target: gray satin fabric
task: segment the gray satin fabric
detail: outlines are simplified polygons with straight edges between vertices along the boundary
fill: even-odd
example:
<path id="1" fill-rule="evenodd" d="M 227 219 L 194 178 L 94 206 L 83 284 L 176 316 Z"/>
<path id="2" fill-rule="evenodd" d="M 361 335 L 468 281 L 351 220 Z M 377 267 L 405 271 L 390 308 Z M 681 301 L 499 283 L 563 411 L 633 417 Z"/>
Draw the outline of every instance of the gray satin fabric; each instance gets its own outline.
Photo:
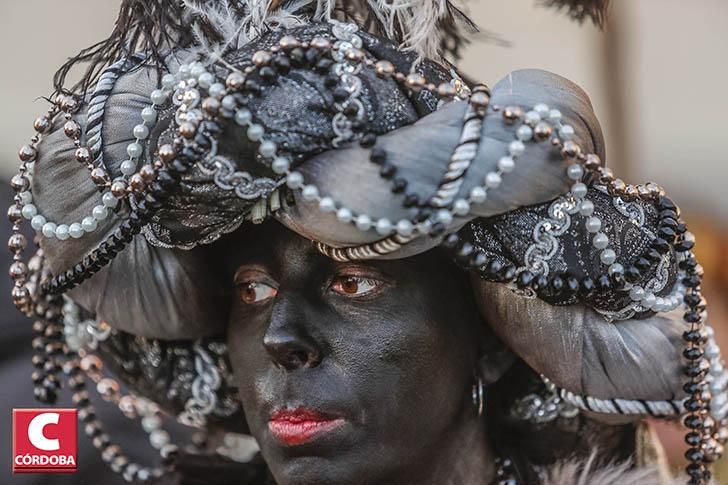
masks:
<path id="1" fill-rule="evenodd" d="M 585 394 L 599 398 L 615 398 L 657 400 L 666 400 L 682 396 L 681 357 L 683 324 L 680 310 L 640 320 L 633 319 L 610 324 L 601 315 L 584 305 L 554 306 L 538 299 L 532 299 L 517 295 L 503 285 L 484 281 L 472 277 L 476 300 L 484 316 L 501 339 L 537 372 L 545 375 L 558 385 L 578 394 Z"/>
<path id="2" fill-rule="evenodd" d="M 398 168 L 398 174 L 408 180 L 408 192 L 418 193 L 422 199 L 433 195 L 460 137 L 464 112 L 467 107 L 465 103 L 450 103 L 415 123 L 379 137 L 377 144 L 386 150 L 388 160 Z M 370 150 L 355 146 L 313 156 L 298 169 L 306 179 L 317 185 L 322 196 L 327 195 L 357 213 L 367 213 L 374 219 L 386 217 L 395 223 L 400 219 L 413 217 L 414 211 L 402 206 L 403 196 L 391 192 L 390 184 L 379 176 L 379 167 L 369 161 Z M 564 122 L 575 127 L 575 138 L 586 152 L 594 152 L 604 157 L 604 145 L 601 131 L 588 98 L 580 88 L 564 78 L 542 70 L 522 70 L 511 73 L 492 89 L 492 104 L 503 106 L 518 105 L 528 108 L 542 102 L 562 111 Z M 495 216 L 517 208 L 551 200 L 567 191 L 570 184 L 565 176 L 565 164 L 557 150 L 547 142 L 526 144 L 526 151 L 518 160 L 514 171 L 503 176 L 503 183 L 498 189 L 489 191 L 485 203 L 474 206 L 470 218 Z M 288 227 L 308 238 L 337 248 L 374 242 L 382 237 L 373 231 L 361 232 L 352 225 L 338 222 L 334 214 L 321 214 L 316 204 L 304 201 L 299 193 L 294 193 L 296 204 L 278 217 Z M 501 115 L 489 113 L 484 119 L 481 143 L 459 195 L 464 198 L 474 186 L 482 185 L 487 173 L 495 170 L 498 159 L 507 154 L 508 144 L 514 140 L 515 125 L 506 125 Z M 406 257 L 428 250 L 440 242 L 427 236 L 386 258 Z M 468 221 L 459 217 L 448 230 L 454 231 Z"/>

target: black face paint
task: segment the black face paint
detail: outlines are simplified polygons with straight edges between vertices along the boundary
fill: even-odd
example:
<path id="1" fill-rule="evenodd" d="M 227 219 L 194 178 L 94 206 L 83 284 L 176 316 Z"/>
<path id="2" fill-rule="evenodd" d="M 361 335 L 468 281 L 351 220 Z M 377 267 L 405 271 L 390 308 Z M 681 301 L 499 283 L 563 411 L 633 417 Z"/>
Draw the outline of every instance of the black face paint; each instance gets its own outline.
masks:
<path id="1" fill-rule="evenodd" d="M 398 261 L 337 263 L 318 253 L 310 242 L 274 223 L 245 229 L 231 243 L 229 253 L 235 253 L 236 283 L 228 334 L 230 353 L 248 423 L 277 482 L 281 485 L 299 483 L 401 483 L 398 477 L 415 475 L 429 467 L 441 449 L 463 425 L 476 426 L 470 393 L 482 330 L 466 278 L 447 258 L 436 251 Z"/>

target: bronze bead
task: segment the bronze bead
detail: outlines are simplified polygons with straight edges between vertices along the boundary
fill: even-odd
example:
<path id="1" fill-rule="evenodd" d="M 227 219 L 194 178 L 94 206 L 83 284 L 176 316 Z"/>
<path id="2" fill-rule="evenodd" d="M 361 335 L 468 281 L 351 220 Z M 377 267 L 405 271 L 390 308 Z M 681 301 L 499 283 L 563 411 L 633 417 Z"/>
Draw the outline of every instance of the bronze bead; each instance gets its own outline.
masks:
<path id="1" fill-rule="evenodd" d="M 280 39 L 279 44 L 280 47 L 286 50 L 292 49 L 299 46 L 299 42 L 295 37 L 289 36 L 285 36 Z"/>
<path id="2" fill-rule="evenodd" d="M 74 97 L 65 95 L 59 99 L 59 105 L 61 110 L 67 113 L 75 113 L 79 108 L 79 103 Z"/>
<path id="3" fill-rule="evenodd" d="M 440 97 L 444 99 L 451 99 L 457 95 L 457 91 L 455 87 L 451 83 L 447 82 L 442 82 L 437 88 L 437 92 Z"/>
<path id="4" fill-rule="evenodd" d="M 638 185 L 636 188 L 638 196 L 641 199 L 648 199 L 651 195 L 650 190 L 644 185 Z"/>
<path id="5" fill-rule="evenodd" d="M 600 182 L 604 184 L 607 184 L 614 180 L 614 176 L 612 170 L 608 168 L 604 167 L 600 169 Z"/>
<path id="6" fill-rule="evenodd" d="M 185 138 L 190 139 L 195 136 L 197 128 L 195 125 L 189 122 L 185 122 L 180 125 L 178 130 L 180 135 Z"/>
<path id="7" fill-rule="evenodd" d="M 79 163 L 86 164 L 90 163 L 92 160 L 91 155 L 88 149 L 84 147 L 80 147 L 75 152 L 75 158 Z"/>
<path id="8" fill-rule="evenodd" d="M 538 122 L 534 128 L 534 134 L 537 139 L 542 141 L 548 139 L 553 133 L 553 129 L 551 125 L 545 122 Z"/>
<path id="9" fill-rule="evenodd" d="M 81 369 L 85 372 L 94 371 L 99 371 L 103 368 L 103 364 L 99 357 L 92 354 L 84 356 L 81 360 L 80 365 Z"/>
<path id="10" fill-rule="evenodd" d="M 208 97 L 203 101 L 202 105 L 202 109 L 206 112 L 211 115 L 216 115 L 219 111 L 221 104 L 219 100 L 213 97 Z"/>
<path id="11" fill-rule="evenodd" d="M 522 109 L 518 106 L 506 106 L 503 111 L 503 115 L 504 119 L 507 123 L 512 123 L 522 118 L 524 114 Z"/>
<path id="12" fill-rule="evenodd" d="M 132 175 L 129 180 L 129 185 L 132 190 L 136 191 L 140 191 L 144 188 L 145 184 L 144 180 L 143 179 L 139 173 Z"/>
<path id="13" fill-rule="evenodd" d="M 12 177 L 10 184 L 14 191 L 18 192 L 27 191 L 30 185 L 29 179 L 25 175 L 21 174 L 17 174 Z"/>
<path id="14" fill-rule="evenodd" d="M 41 133 L 46 133 L 51 127 L 51 123 L 50 119 L 46 116 L 39 116 L 34 122 L 34 128 L 36 132 Z"/>
<path id="15" fill-rule="evenodd" d="M 37 156 L 37 150 L 35 147 L 28 145 L 24 145 L 19 149 L 18 155 L 21 161 L 25 162 L 29 162 L 35 160 Z"/>
<path id="16" fill-rule="evenodd" d="M 95 167 L 97 168 L 92 169 L 90 175 L 92 180 L 95 184 L 99 186 L 107 184 L 108 178 L 107 174 L 104 169 L 100 167 Z"/>
<path id="17" fill-rule="evenodd" d="M 64 125 L 64 132 L 67 137 L 72 138 L 76 138 L 80 136 L 81 132 L 81 128 L 79 124 L 72 120 L 68 120 Z"/>
<path id="18" fill-rule="evenodd" d="M 139 172 L 140 175 L 145 182 L 153 181 L 156 175 L 155 171 L 152 165 L 147 164 L 143 166 L 142 166 Z"/>
<path id="19" fill-rule="evenodd" d="M 12 280 L 16 281 L 21 280 L 27 278 L 28 272 L 28 267 L 24 262 L 20 261 L 16 261 L 10 266 L 9 271 L 9 275 Z"/>
<path id="20" fill-rule="evenodd" d="M 119 391 L 119 385 L 117 381 L 113 379 L 109 378 L 104 378 L 98 382 L 97 387 L 97 391 L 103 396 L 107 397 L 107 398 L 117 394 Z"/>
<path id="21" fill-rule="evenodd" d="M 627 185 L 624 191 L 624 194 L 627 199 L 631 201 L 637 200 L 639 195 L 637 187 L 633 185 Z"/>
<path id="22" fill-rule="evenodd" d="M 581 148 L 575 142 L 571 141 L 566 141 L 563 145 L 561 153 L 563 157 L 568 158 L 574 158 L 578 156 L 581 152 Z"/>
<path id="23" fill-rule="evenodd" d="M 238 90 L 242 88 L 245 82 L 245 76 L 241 73 L 236 71 L 229 74 L 226 79 L 226 84 L 229 89 Z"/>
<path id="24" fill-rule="evenodd" d="M 608 188 L 610 192 L 610 193 L 619 194 L 624 194 L 626 189 L 626 185 L 624 181 L 620 179 L 616 179 L 611 182 Z"/>
<path id="25" fill-rule="evenodd" d="M 356 62 L 361 62 L 365 57 L 364 53 L 361 49 L 351 48 L 353 49 L 349 49 L 346 53 L 346 58 L 351 61 Z"/>
<path id="26" fill-rule="evenodd" d="M 8 218 L 11 223 L 15 224 L 23 220 L 22 209 L 17 204 L 9 207 L 7 212 Z"/>
<path id="27" fill-rule="evenodd" d="M 173 146 L 174 145 L 166 144 L 160 147 L 158 152 L 160 159 L 163 161 L 161 162 L 168 163 L 175 159 L 176 152 Z"/>
<path id="28" fill-rule="evenodd" d="M 252 58 L 252 62 L 258 66 L 263 66 L 269 64 L 272 58 L 271 54 L 268 52 L 263 50 L 259 50 L 253 54 Z"/>
<path id="29" fill-rule="evenodd" d="M 311 46 L 320 50 L 326 50 L 330 49 L 331 45 L 331 42 L 327 39 L 320 37 L 316 37 L 311 40 L 310 44 Z"/>
<path id="30" fill-rule="evenodd" d="M 27 241 L 26 237 L 22 234 L 14 234 L 9 238 L 8 243 L 8 247 L 10 251 L 15 252 L 19 252 L 24 250 L 27 245 Z"/>
<path id="31" fill-rule="evenodd" d="M 28 288 L 24 286 L 14 286 L 11 292 L 12 300 L 15 306 L 22 311 L 30 302 L 30 292 Z"/>
<path id="32" fill-rule="evenodd" d="M 392 76 L 395 72 L 395 67 L 393 63 L 389 61 L 385 60 L 381 60 L 375 63 L 375 73 L 380 77 L 387 77 Z"/>
<path id="33" fill-rule="evenodd" d="M 599 156 L 595 154 L 587 154 L 584 166 L 587 170 L 592 171 L 597 170 L 602 164 L 601 160 Z"/>
<path id="34" fill-rule="evenodd" d="M 407 75 L 405 83 L 407 87 L 416 92 L 422 89 L 422 88 L 426 83 L 426 79 L 421 74 L 417 73 L 412 73 Z"/>
<path id="35" fill-rule="evenodd" d="M 475 108 L 482 109 L 487 108 L 490 102 L 490 96 L 486 92 L 482 91 L 477 91 L 472 94 L 470 98 L 470 102 Z"/>
<path id="36" fill-rule="evenodd" d="M 116 181 L 112 183 L 110 190 L 113 195 L 117 198 L 123 198 L 126 194 L 126 185 L 124 182 L 120 181 Z"/>

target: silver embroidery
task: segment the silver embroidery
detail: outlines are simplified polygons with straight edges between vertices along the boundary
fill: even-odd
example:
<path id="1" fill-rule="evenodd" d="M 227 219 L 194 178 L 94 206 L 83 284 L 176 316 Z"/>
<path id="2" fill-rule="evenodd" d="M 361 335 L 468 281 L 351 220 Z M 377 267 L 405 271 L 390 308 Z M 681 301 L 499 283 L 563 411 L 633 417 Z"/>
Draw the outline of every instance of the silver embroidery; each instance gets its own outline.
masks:
<path id="1" fill-rule="evenodd" d="M 547 276 L 550 271 L 549 261 L 556 255 L 560 246 L 557 237 L 563 235 L 569 228 L 571 224 L 571 214 L 578 212 L 578 202 L 572 197 L 563 196 L 553 201 L 548 210 L 549 217 L 539 221 L 533 229 L 533 238 L 534 242 L 526 251 L 524 255 L 524 266 L 518 269 L 518 272 L 528 270 L 536 274 Z"/>

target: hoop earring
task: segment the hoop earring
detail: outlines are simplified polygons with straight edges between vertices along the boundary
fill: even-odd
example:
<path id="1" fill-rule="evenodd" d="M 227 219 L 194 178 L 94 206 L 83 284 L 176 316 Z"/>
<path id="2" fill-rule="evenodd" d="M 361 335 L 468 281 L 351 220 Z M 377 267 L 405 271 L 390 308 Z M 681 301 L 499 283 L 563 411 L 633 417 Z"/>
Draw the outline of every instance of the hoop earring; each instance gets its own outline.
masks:
<path id="1" fill-rule="evenodd" d="M 477 411 L 478 417 L 482 416 L 484 409 L 484 385 L 481 377 L 477 375 L 477 380 L 472 386 L 471 392 L 472 394 L 472 401 Z"/>

